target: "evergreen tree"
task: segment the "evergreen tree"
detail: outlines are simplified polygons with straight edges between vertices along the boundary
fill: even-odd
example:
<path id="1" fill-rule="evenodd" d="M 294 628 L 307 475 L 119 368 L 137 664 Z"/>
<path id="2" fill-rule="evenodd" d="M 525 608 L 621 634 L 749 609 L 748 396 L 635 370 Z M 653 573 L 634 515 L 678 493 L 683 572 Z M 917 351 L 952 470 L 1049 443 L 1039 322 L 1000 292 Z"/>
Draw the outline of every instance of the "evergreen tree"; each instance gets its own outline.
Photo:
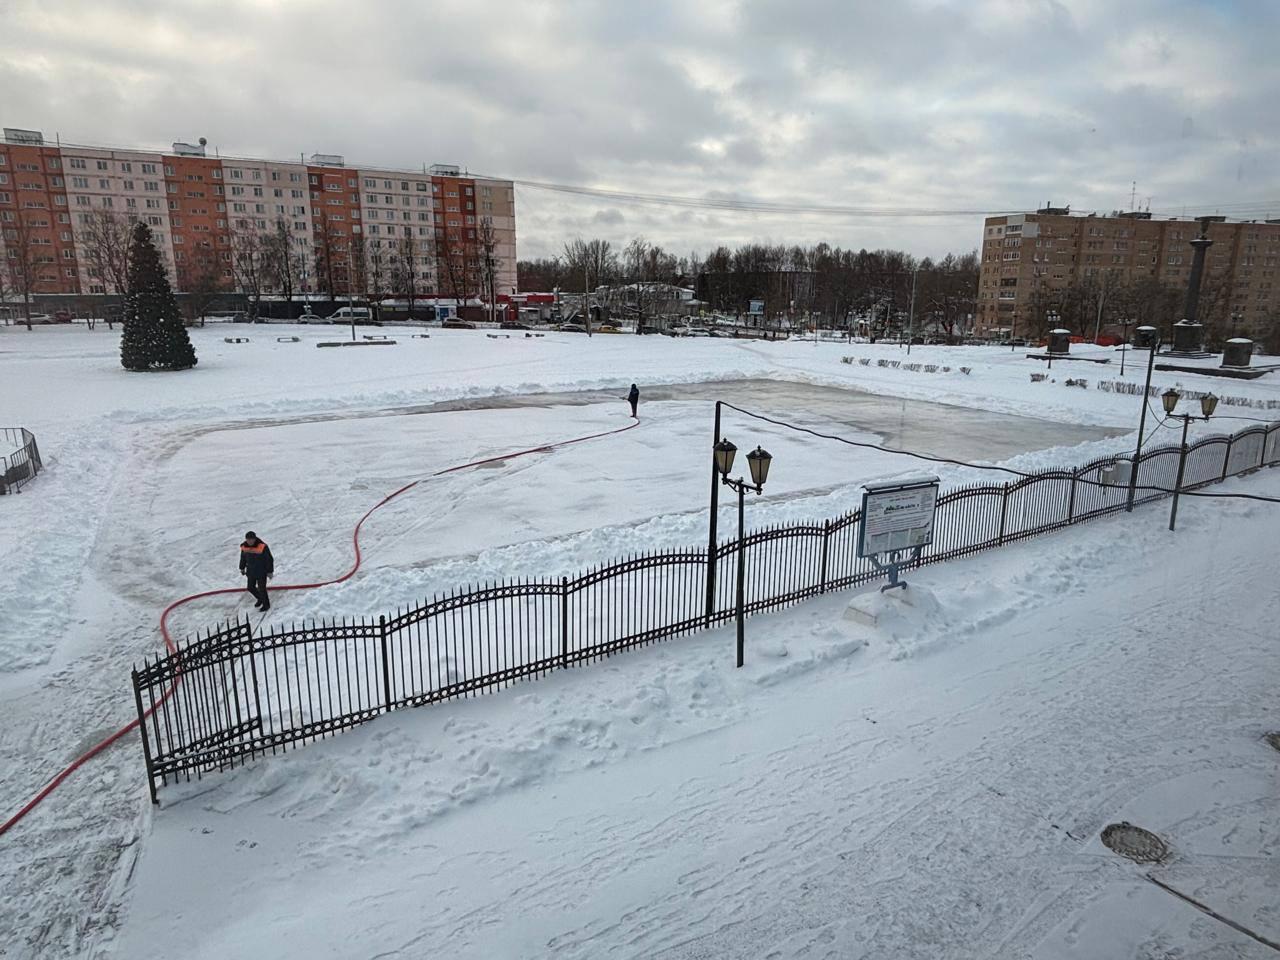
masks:
<path id="1" fill-rule="evenodd" d="M 149 227 L 140 222 L 134 226 L 131 243 L 127 289 L 124 306 L 121 346 L 121 362 L 125 368 L 132 371 L 189 369 L 198 362 Z"/>

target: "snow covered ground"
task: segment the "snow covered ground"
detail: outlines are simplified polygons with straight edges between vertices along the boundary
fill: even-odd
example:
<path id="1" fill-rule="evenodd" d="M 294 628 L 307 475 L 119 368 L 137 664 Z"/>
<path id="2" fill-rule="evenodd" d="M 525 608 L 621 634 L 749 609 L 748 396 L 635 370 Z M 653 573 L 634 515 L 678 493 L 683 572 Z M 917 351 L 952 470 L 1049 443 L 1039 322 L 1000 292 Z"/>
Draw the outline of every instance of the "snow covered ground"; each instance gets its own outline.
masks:
<path id="1" fill-rule="evenodd" d="M 1280 941 L 1280 814 L 1275 795 L 1278 756 L 1261 738 L 1280 723 L 1275 704 L 1274 624 L 1280 605 L 1274 586 L 1274 506 L 1218 500 L 1199 504 L 1175 536 L 1164 529 L 1159 507 L 912 575 L 912 609 L 894 594 L 875 629 L 843 620 L 844 595 L 750 622 L 748 668 L 734 672 L 729 629 L 628 655 L 498 695 L 389 717 L 326 743 L 170 791 L 148 824 L 119 953 L 133 958 L 253 956 L 267 943 L 277 957 L 1022 957 L 1264 957 L 1272 952 L 1150 884 L 1146 872 L 1262 935 Z M 1168 862 L 1141 868 L 1100 845 L 1102 827 L 1124 819 L 1158 832 L 1173 849 Z M 1238 488 L 1279 494 L 1280 476 L 1237 483 Z M 1174 551 L 1215 559 L 1211 565 L 1159 562 Z"/>
<path id="2" fill-rule="evenodd" d="M 35 430 L 48 470 L 20 496 L 0 498 L 0 544 L 8 560 L 0 600 L 0 812 L 7 817 L 63 764 L 133 715 L 127 666 L 160 646 L 155 623 L 162 605 L 191 591 L 234 583 L 235 543 L 252 526 L 274 545 L 281 581 L 333 576 L 348 566 L 350 525 L 384 493 L 449 464 L 598 431 L 626 421 L 620 395 L 633 380 L 644 390 L 641 427 L 623 435 L 431 480 L 369 521 L 363 574 L 340 588 L 280 597 L 272 611 L 281 618 L 376 611 L 484 577 L 568 572 L 639 549 L 700 543 L 704 530 L 711 401 L 716 397 L 842 435 L 965 458 L 1007 461 L 1026 467 L 1075 462 L 1131 445 L 1139 398 L 1063 386 L 1063 382 L 1029 383 L 1042 364 L 991 348 L 913 348 L 911 360 L 953 367 L 949 374 L 876 367 L 876 358 L 907 359 L 902 347 L 566 335 L 492 340 L 480 331 L 441 331 L 391 347 L 315 349 L 336 331 L 272 325 L 194 330 L 200 367 L 182 375 L 128 375 L 117 366 L 117 335 L 101 328 L 0 329 L 0 405 L 5 423 Z M 935 658 L 868 658 L 859 638 L 847 639 L 833 599 L 762 621 L 777 638 L 773 659 L 737 677 L 725 670 L 724 637 L 709 635 L 473 703 L 448 705 L 242 772 L 213 788 L 245 817 L 304 847 L 304 821 L 332 834 L 332 858 L 319 846 L 297 855 L 323 873 L 370 847 L 426 849 L 461 810 L 514 811 L 524 785 L 574 800 L 595 766 L 617 771 L 616 792 L 671 763 L 676 777 L 692 730 L 733 758 L 740 738 L 772 738 L 751 717 L 803 713 L 823 685 L 826 701 L 902 676 L 900 695 L 883 699 L 908 729 L 912 707 L 929 705 Z M 0 956 L 151 955 L 142 944 L 167 921 L 148 917 L 143 884 L 176 885 L 163 866 L 188 816 L 212 815 L 193 799 L 153 812 L 144 803 L 137 744 L 131 739 L 86 767 L 0 842 Z M 919 463 L 876 451 L 836 449 L 730 414 L 725 431 L 743 446 L 763 443 L 776 457 L 767 493 L 750 505 L 752 523 L 831 517 L 854 506 L 861 481 L 919 468 Z M 1009 628 L 1049 581 L 1018 587 L 1013 559 L 980 574 L 935 570 L 944 604 L 937 622 L 897 642 L 905 653 Z M 493 917 L 489 901 L 459 879 L 452 924 L 458 955 L 485 951 L 461 915 L 509 926 L 528 911 Z M 1280 384 L 1157 373 L 1155 382 L 1267 400 L 1280 398 Z M 984 704 L 1011 722 L 1023 702 L 1005 703 L 1020 665 L 998 659 L 1003 646 L 985 647 L 989 673 L 1009 675 Z M 192 604 L 175 624 L 179 633 L 244 610 L 244 601 Z M 430 759 L 412 794 L 384 795 L 369 786 Z M 203 873 L 265 902 L 263 873 Z M 446 831 L 459 858 L 496 827 L 489 822 Z M 686 787 L 669 781 L 646 805 L 680 818 Z M 662 945 L 654 940 L 629 948 L 621 934 L 579 954 L 646 955 Z M 537 932 L 559 927 L 549 916 L 510 949 L 533 954 L 550 951 Z M 1186 504 L 1187 525 L 1230 513 L 1236 505 Z M 1261 506 L 1243 527 L 1275 536 L 1275 515 Z M 1123 544 L 1132 562 L 1153 562 L 1160 543 Z M 1265 633 L 1263 601 L 1232 613 Z M 1142 605 L 1116 587 L 1115 616 L 1123 621 Z M 572 858 L 565 818 L 542 823 L 566 844 L 555 856 Z M 971 597 L 957 608 L 944 583 L 953 575 Z M 1110 520 L 1089 533 L 1114 553 Z M 1255 565 L 1250 540 L 1221 542 Z M 464 869 L 482 887 L 500 883 L 469 862 Z M 261 912 L 239 934 L 275 929 Z M 943 468 L 946 483 L 973 479 L 971 470 Z M 116 943 L 130 903 L 129 947 Z M 228 893 L 218 908 L 232 914 L 244 906 Z M 240 854 L 209 847 L 232 870 Z M 149 855 L 140 879 L 131 870 L 144 847 Z M 378 819 L 370 834 L 335 838 Z M 842 356 L 872 357 L 871 366 L 841 363 Z M 827 733 L 804 740 L 815 757 Z M 1195 429 L 1238 429 L 1240 420 Z M 889 814 L 889 788 L 875 795 Z M 688 937 L 710 932 L 690 920 Z"/>

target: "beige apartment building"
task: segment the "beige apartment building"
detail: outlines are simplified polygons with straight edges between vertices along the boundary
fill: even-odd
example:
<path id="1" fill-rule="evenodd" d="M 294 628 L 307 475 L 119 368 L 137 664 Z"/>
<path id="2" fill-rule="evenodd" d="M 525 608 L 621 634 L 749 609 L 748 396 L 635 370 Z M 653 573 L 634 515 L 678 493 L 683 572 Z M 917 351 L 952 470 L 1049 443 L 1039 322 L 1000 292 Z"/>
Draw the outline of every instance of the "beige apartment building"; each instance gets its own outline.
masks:
<path id="1" fill-rule="evenodd" d="M 1109 303 L 1103 295 L 1102 327 L 1115 324 L 1124 312 L 1135 312 L 1132 300 L 1118 294 L 1122 285 L 1154 292 L 1157 283 L 1166 289 L 1159 310 L 1171 316 L 1142 316 L 1142 322 L 1171 323 L 1179 319 L 1192 260 L 1191 240 L 1200 234 L 1197 217 L 1156 219 L 1143 211 L 1107 216 L 1071 214 L 1067 208 L 1046 207 L 1032 213 L 988 217 L 984 223 L 976 327 L 984 335 L 1016 335 L 1019 330 L 1041 329 L 1048 310 L 1062 311 L 1063 291 L 1085 280 L 1114 293 Z M 1211 217 L 1207 235 L 1213 242 L 1207 253 L 1200 320 L 1213 324 L 1229 323 L 1242 334 L 1263 338 L 1280 319 L 1280 221 L 1230 221 L 1223 217 Z M 1095 325 L 1080 323 L 1078 333 L 1092 334 Z"/>
<path id="2" fill-rule="evenodd" d="M 342 156 L 319 154 L 294 162 L 220 156 L 205 145 L 175 142 L 169 152 L 46 143 L 40 131 L 5 128 L 0 145 L 0 266 L 22 265 L 22 281 L 35 296 L 82 295 L 112 292 L 94 236 L 103 219 L 149 223 L 172 280 L 180 293 L 200 286 L 244 292 L 236 257 L 246 240 L 285 231 L 296 258 L 296 293 L 393 297 L 506 297 L 516 292 L 516 232 L 513 182 L 473 177 L 454 165 L 438 165 L 413 171 L 350 166 Z"/>

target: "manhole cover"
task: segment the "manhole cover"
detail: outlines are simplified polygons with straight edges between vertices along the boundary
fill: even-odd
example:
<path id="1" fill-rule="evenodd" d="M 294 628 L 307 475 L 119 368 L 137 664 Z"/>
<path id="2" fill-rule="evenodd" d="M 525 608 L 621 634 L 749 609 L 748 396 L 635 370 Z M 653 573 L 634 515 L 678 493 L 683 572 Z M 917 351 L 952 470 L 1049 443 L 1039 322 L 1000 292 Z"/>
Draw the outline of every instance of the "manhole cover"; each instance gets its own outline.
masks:
<path id="1" fill-rule="evenodd" d="M 1164 859 L 1168 853 L 1168 847 L 1159 837 L 1149 831 L 1126 822 L 1108 825 L 1103 831 L 1101 837 L 1103 844 L 1114 852 L 1138 863 L 1153 863 Z"/>
<path id="2" fill-rule="evenodd" d="M 1264 739 L 1268 744 L 1278 751 L 1280 751 L 1280 732 L 1273 732 L 1265 735 Z"/>

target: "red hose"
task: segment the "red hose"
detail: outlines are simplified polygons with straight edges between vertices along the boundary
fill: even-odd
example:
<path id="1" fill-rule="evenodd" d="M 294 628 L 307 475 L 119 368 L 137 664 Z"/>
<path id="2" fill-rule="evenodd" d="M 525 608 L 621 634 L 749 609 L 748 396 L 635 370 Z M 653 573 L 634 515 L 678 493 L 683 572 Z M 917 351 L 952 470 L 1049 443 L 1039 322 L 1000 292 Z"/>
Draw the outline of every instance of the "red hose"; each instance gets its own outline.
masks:
<path id="1" fill-rule="evenodd" d="M 62 784 L 75 770 L 138 727 L 140 720 L 134 719 L 78 756 L 12 816 L 0 825 L 0 835 L 5 834 Z M 273 591 L 289 591 L 311 589 L 342 583 L 354 576 L 360 568 L 362 559 L 359 537 L 363 524 L 377 510 L 419 484 L 421 480 L 415 480 L 390 493 L 368 510 L 355 525 L 352 535 L 354 561 L 350 569 L 337 578 L 312 583 L 290 584 L 273 587 Z M 640 420 L 635 419 L 624 427 L 452 466 L 430 474 L 432 478 L 469 468 L 555 449 L 627 431 L 638 425 Z M 183 597 L 169 604 L 162 612 L 159 624 L 164 643 L 171 654 L 178 651 L 168 631 L 167 620 L 174 610 L 196 600 L 219 595 L 240 594 L 244 588 L 236 587 L 209 590 Z M 180 680 L 180 675 L 142 717 L 148 717 L 173 694 Z"/>

